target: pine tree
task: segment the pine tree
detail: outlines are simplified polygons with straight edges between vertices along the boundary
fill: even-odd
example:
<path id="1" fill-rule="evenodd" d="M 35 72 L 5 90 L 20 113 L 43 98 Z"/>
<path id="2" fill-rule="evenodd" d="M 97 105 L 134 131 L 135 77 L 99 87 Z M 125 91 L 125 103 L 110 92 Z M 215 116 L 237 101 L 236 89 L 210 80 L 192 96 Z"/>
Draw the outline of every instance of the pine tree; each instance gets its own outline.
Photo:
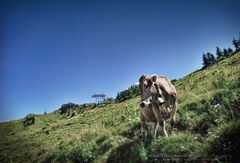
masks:
<path id="1" fill-rule="evenodd" d="M 208 52 L 206 55 L 207 55 L 208 60 L 210 64 L 213 64 L 214 63 L 216 59 L 214 55 L 213 54 Z"/>
<path id="2" fill-rule="evenodd" d="M 207 52 L 206 55 L 204 52 L 203 55 L 203 68 L 205 68 L 214 63 L 216 60 L 215 56 L 211 53 Z"/>
<path id="3" fill-rule="evenodd" d="M 224 48 L 223 51 L 223 53 L 224 57 L 228 57 L 229 55 L 228 50 Z"/>
<path id="4" fill-rule="evenodd" d="M 239 50 L 240 46 L 240 40 L 236 40 L 234 37 L 232 42 L 234 46 L 236 51 Z"/>
<path id="5" fill-rule="evenodd" d="M 120 93 L 118 92 L 117 91 L 116 101 L 118 101 L 120 97 Z"/>
<path id="6" fill-rule="evenodd" d="M 228 48 L 227 50 L 230 56 L 233 52 L 233 50 L 231 48 Z"/>
<path id="7" fill-rule="evenodd" d="M 216 54 L 218 60 L 220 58 L 224 55 L 223 54 L 222 50 L 218 47 L 216 47 Z"/>
<path id="8" fill-rule="evenodd" d="M 205 53 L 203 53 L 202 58 L 203 62 L 203 66 L 204 68 L 207 67 L 207 63 L 208 65 L 207 61 L 207 57 Z"/>

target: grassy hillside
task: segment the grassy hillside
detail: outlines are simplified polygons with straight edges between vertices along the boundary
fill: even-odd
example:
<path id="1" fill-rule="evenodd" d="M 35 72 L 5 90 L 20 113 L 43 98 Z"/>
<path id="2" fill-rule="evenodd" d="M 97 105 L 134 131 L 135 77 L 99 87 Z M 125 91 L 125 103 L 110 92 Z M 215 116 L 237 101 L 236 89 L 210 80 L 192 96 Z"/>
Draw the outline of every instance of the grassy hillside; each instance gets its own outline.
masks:
<path id="1" fill-rule="evenodd" d="M 239 119 L 240 111 L 237 99 L 240 97 L 238 80 L 240 67 L 240 53 L 236 54 L 213 65 L 203 70 L 196 71 L 178 80 L 174 83 L 177 89 L 178 95 L 178 104 L 177 121 L 175 134 L 166 138 L 159 135 L 156 139 L 142 144 L 140 134 L 139 105 L 139 97 L 135 97 L 120 103 L 110 102 L 100 105 L 94 108 L 86 106 L 85 111 L 80 112 L 74 116 L 70 116 L 62 114 L 58 110 L 47 114 L 35 115 L 35 123 L 27 127 L 22 126 L 24 119 L 2 123 L 0 125 L 0 162 L 47 162 L 51 161 L 58 162 L 66 162 L 67 160 L 71 162 L 122 162 L 126 161 L 130 162 L 165 161 L 170 159 L 177 161 L 203 159 L 208 160 L 223 161 L 237 159 L 232 155 L 239 153 L 240 142 L 237 137 L 240 137 L 240 123 Z"/>

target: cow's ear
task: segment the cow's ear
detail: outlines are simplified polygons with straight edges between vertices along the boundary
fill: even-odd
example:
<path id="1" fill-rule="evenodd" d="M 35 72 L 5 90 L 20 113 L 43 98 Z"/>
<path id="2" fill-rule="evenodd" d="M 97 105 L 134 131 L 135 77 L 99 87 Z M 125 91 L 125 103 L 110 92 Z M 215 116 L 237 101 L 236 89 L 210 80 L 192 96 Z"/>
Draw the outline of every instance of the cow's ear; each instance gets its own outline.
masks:
<path id="1" fill-rule="evenodd" d="M 158 75 L 155 74 L 151 76 L 151 81 L 153 82 L 157 82 L 158 78 Z"/>
<path id="2" fill-rule="evenodd" d="M 140 76 L 142 77 L 139 78 L 139 82 L 142 82 L 146 80 L 147 78 L 147 76 L 148 75 L 144 74 Z"/>

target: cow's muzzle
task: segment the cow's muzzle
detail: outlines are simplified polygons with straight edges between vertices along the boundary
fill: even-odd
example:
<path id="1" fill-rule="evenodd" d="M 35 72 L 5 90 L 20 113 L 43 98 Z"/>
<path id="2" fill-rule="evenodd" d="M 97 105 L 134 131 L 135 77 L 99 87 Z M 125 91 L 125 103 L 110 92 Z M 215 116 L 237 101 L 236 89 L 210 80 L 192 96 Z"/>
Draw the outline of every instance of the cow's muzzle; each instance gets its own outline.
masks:
<path id="1" fill-rule="evenodd" d="M 147 106 L 153 101 L 148 99 L 146 100 L 141 101 L 140 106 L 141 108 L 142 106 L 142 108 Z"/>
<path id="2" fill-rule="evenodd" d="M 145 105 L 144 102 L 141 102 L 140 104 L 140 108 L 141 106 L 142 108 L 146 106 Z"/>

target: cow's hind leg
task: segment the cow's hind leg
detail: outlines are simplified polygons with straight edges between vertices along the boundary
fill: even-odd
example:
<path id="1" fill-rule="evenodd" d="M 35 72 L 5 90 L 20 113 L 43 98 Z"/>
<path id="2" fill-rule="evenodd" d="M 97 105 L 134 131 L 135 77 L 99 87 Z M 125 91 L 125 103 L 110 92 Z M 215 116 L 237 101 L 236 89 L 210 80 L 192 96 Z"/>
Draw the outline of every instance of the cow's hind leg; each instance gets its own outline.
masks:
<path id="1" fill-rule="evenodd" d="M 170 134 L 174 133 L 173 132 L 174 126 L 175 128 L 176 119 L 177 105 L 177 103 L 175 103 L 172 109 L 172 111 L 170 115 L 170 123 L 171 127 L 170 130 Z"/>
<path id="2" fill-rule="evenodd" d="M 170 123 L 171 127 L 170 130 L 170 134 L 173 134 L 173 130 L 175 126 L 176 122 L 177 107 L 177 102 L 175 102 L 175 103 L 171 109 L 172 109 L 170 116 Z"/>
<path id="3" fill-rule="evenodd" d="M 162 129 L 164 136 L 168 137 L 168 134 L 165 128 L 165 121 L 163 120 L 159 122 L 159 124 L 162 128 Z"/>
<path id="4" fill-rule="evenodd" d="M 170 134 L 173 134 L 173 132 L 176 120 L 175 116 L 171 118 L 170 121 L 171 128 L 170 129 Z"/>

